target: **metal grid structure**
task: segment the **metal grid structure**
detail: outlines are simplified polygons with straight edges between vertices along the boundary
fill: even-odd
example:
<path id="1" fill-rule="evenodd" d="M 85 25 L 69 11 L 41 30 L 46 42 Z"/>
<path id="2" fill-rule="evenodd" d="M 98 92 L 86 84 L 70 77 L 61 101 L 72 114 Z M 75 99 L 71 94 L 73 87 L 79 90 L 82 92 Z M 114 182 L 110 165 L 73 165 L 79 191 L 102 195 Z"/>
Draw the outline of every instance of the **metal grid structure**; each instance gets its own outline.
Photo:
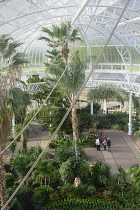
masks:
<path id="1" fill-rule="evenodd" d="M 44 68 L 44 63 L 46 59 L 45 54 L 48 47 L 45 42 L 37 39 L 43 34 L 42 27 L 51 27 L 52 24 L 59 24 L 65 21 L 71 21 L 74 28 L 80 28 L 81 37 L 85 41 L 74 46 L 77 47 L 83 52 L 83 48 L 92 57 L 94 62 L 105 44 L 111 32 L 127 1 L 127 0 L 65 0 L 0 0 L 0 34 L 10 34 L 15 40 L 19 40 L 23 43 L 22 50 L 27 55 L 30 62 L 29 71 L 34 67 L 38 71 Z M 128 87 L 128 91 L 136 92 L 140 96 L 140 64 L 139 60 L 140 48 L 140 36 L 139 32 L 140 28 L 140 0 L 130 0 L 128 6 L 123 15 L 111 39 L 92 76 L 87 84 L 86 88 L 92 88 L 95 84 L 107 82 L 115 82 L 123 86 Z M 88 69 L 85 73 L 88 74 Z"/>

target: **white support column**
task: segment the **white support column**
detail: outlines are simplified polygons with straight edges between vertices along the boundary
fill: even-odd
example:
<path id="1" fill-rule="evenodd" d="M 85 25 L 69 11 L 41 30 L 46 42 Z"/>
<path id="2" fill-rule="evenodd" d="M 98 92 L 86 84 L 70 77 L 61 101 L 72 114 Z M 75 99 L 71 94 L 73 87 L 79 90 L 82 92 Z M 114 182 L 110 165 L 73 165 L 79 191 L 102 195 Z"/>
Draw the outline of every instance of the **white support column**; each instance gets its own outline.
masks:
<path id="1" fill-rule="evenodd" d="M 128 135 L 132 135 L 132 92 L 130 92 L 129 97 L 129 117 L 128 130 Z"/>
<path id="2" fill-rule="evenodd" d="M 103 112 L 106 116 L 107 114 L 107 102 L 105 98 L 104 101 L 104 105 Z"/>
<path id="3" fill-rule="evenodd" d="M 91 110 L 91 115 L 93 115 L 93 102 L 92 100 L 90 104 Z"/>
<path id="4" fill-rule="evenodd" d="M 12 138 L 15 138 L 16 137 L 15 126 L 15 115 L 13 113 L 12 122 Z"/>
<path id="5" fill-rule="evenodd" d="M 37 109 L 37 101 L 35 100 L 33 100 L 33 103 L 34 109 Z"/>

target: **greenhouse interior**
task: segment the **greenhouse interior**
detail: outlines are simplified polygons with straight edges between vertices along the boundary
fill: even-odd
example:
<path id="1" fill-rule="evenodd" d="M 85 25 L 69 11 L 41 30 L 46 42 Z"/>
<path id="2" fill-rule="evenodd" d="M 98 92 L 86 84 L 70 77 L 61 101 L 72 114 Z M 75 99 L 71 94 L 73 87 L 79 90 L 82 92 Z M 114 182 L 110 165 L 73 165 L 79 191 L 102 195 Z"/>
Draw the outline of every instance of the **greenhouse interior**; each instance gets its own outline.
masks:
<path id="1" fill-rule="evenodd" d="M 0 134 L 0 204 L 1 210 L 86 210 L 105 210 L 109 209 L 124 210 L 140 210 L 140 0 L 20 0 L 0 0 Z"/>

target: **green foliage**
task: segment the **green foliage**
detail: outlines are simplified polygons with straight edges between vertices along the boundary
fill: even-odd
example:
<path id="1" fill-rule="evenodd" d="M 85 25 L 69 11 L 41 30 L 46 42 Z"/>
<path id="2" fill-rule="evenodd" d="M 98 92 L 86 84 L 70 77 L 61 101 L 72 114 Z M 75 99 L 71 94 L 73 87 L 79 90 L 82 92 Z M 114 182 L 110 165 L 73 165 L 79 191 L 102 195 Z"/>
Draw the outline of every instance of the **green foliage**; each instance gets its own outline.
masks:
<path id="1" fill-rule="evenodd" d="M 19 111 L 25 107 L 28 107 L 26 106 L 31 104 L 31 97 L 29 93 L 25 91 L 24 91 L 21 89 L 16 87 L 12 88 L 14 87 L 10 88 L 8 91 L 8 93 L 7 97 L 9 98 L 8 102 L 8 106 L 11 107 L 11 108 L 15 114 L 18 110 Z"/>
<path id="2" fill-rule="evenodd" d="M 17 198 L 22 206 L 24 210 L 25 209 L 31 209 L 32 208 L 31 199 L 30 200 L 32 193 L 30 192 L 30 188 L 28 187 L 26 186 L 28 185 L 25 185 L 21 187 L 16 196 L 17 196 Z"/>
<path id="3" fill-rule="evenodd" d="M 53 107 L 51 113 L 50 118 L 50 122 L 51 126 L 50 131 L 51 133 L 55 133 L 53 132 L 55 131 L 57 127 L 60 123 L 66 112 L 66 106 L 65 108 L 59 107 L 55 107 L 57 106 Z M 64 132 L 68 134 L 72 133 L 72 128 L 70 115 L 69 115 L 63 124 L 60 130 L 62 132 Z"/>
<path id="4" fill-rule="evenodd" d="M 134 136 L 137 136 L 135 137 L 140 138 L 140 128 L 139 130 L 134 132 Z"/>
<path id="5" fill-rule="evenodd" d="M 110 100 L 114 99 L 114 98 L 122 103 L 124 102 L 122 95 L 125 93 L 127 93 L 122 89 L 117 87 L 117 86 L 113 84 L 109 84 L 105 83 L 107 84 L 102 84 L 97 87 L 98 88 L 92 89 L 90 90 L 88 94 L 88 98 L 91 102 L 93 99 L 96 100 L 94 99 L 98 100 L 103 99 Z"/>
<path id="6" fill-rule="evenodd" d="M 50 148 L 56 148 L 62 146 L 72 146 L 72 141 L 68 139 L 64 138 L 56 140 L 52 140 L 50 144 L 49 145 Z"/>
<path id="7" fill-rule="evenodd" d="M 35 83 L 40 82 L 44 82 L 44 79 L 40 79 L 39 76 L 40 75 L 33 75 L 29 76 L 29 77 L 26 82 L 29 83 Z"/>
<path id="8" fill-rule="evenodd" d="M 119 130 L 122 130 L 127 131 L 128 129 L 128 114 L 126 113 L 120 112 L 116 112 L 116 113 L 100 116 L 95 116 L 94 118 L 94 122 L 98 122 L 98 127 L 96 128 L 104 128 L 108 129 L 112 128 L 112 126 L 117 125 L 118 125 Z"/>
<path id="9" fill-rule="evenodd" d="M 92 184 L 93 182 L 93 185 L 97 187 L 97 188 L 102 187 L 108 186 L 108 182 L 111 176 L 110 172 L 110 168 L 111 168 L 109 164 L 107 163 L 102 163 L 101 161 L 97 161 L 96 163 L 91 166 L 90 171 L 91 175 L 90 180 Z"/>
<path id="10" fill-rule="evenodd" d="M 95 145 L 95 143 L 96 137 L 92 135 L 88 134 L 87 135 L 87 136 L 80 137 L 77 141 L 77 145 L 81 147 L 94 147 Z M 52 148 L 56 149 L 62 146 L 66 146 L 66 148 L 71 148 L 72 144 L 73 146 L 73 141 L 71 140 L 69 136 L 66 138 L 64 138 L 56 140 L 52 140 L 50 144 L 49 145 L 50 148 Z"/>
<path id="11" fill-rule="evenodd" d="M 70 158 L 65 162 L 64 161 L 60 167 L 60 172 L 61 178 L 64 183 L 72 183 L 70 184 L 74 183 L 74 181 L 75 177 L 79 177 L 81 179 L 82 183 L 86 183 L 87 180 L 89 176 L 89 163 L 86 161 L 81 159 L 81 158 L 72 157 Z"/>
<path id="12" fill-rule="evenodd" d="M 13 154 L 15 152 L 16 146 L 17 145 L 16 142 L 13 142 L 9 147 L 10 152 Z"/>
<path id="13" fill-rule="evenodd" d="M 139 124 L 139 120 L 135 119 L 137 120 L 132 120 L 132 121 L 133 134 L 136 136 L 138 136 L 138 135 L 140 128 Z"/>
<path id="14" fill-rule="evenodd" d="M 34 193 L 32 199 L 34 205 L 34 209 L 37 210 L 42 209 L 40 208 L 49 201 L 51 194 L 55 193 L 54 192 L 53 188 L 51 186 L 47 185 L 45 186 L 43 186 L 36 188 Z"/>
<path id="15" fill-rule="evenodd" d="M 95 141 L 96 141 L 96 137 L 94 137 L 89 134 L 87 136 L 79 138 L 77 141 L 78 145 L 82 147 L 95 147 L 96 146 Z"/>
<path id="16" fill-rule="evenodd" d="M 23 140 L 22 141 L 22 150 L 27 151 L 27 140 L 25 139 Z"/>
<path id="17" fill-rule="evenodd" d="M 89 198 L 85 199 L 79 198 L 67 198 L 69 199 L 58 200 L 60 201 L 51 202 L 51 203 L 46 205 L 46 206 L 41 209 L 44 210 L 77 210 L 108 210 L 106 209 L 113 210 L 114 209 L 119 210 L 125 210 L 122 205 L 118 202 L 107 200 L 100 199 L 96 198 Z"/>
<path id="18" fill-rule="evenodd" d="M 65 198 L 67 198 L 71 196 L 72 197 L 79 198 L 77 197 L 82 198 L 86 198 L 87 196 L 91 196 L 95 191 L 96 190 L 94 186 L 91 186 L 87 184 L 82 184 L 77 187 L 74 186 L 74 183 L 73 185 L 69 184 L 65 184 L 61 189 L 62 193 Z"/>
<path id="19" fill-rule="evenodd" d="M 12 187 L 14 184 L 14 175 L 11 173 L 5 173 L 4 176 L 6 184 L 6 188 Z"/>
<path id="20" fill-rule="evenodd" d="M 59 183 L 60 176 L 58 170 L 57 166 L 58 164 L 55 159 L 42 159 L 44 160 L 40 160 L 35 169 L 33 173 L 32 179 L 36 182 L 34 183 L 39 183 L 41 185 L 48 185 L 46 184 L 50 185 L 52 183 L 57 183 L 57 182 Z"/>
<path id="21" fill-rule="evenodd" d="M 20 178 L 26 175 L 26 174 L 34 162 L 37 158 L 39 154 L 40 154 L 42 150 L 41 147 L 34 147 L 36 148 L 31 148 L 25 152 L 25 150 L 22 150 L 22 151 L 18 153 L 18 155 L 13 157 L 11 161 L 11 167 L 12 169 Z"/>
<path id="22" fill-rule="evenodd" d="M 56 159 L 58 159 L 61 163 L 66 161 L 71 157 L 75 157 L 75 150 L 73 146 L 70 146 L 65 145 L 61 146 L 57 148 L 56 147 L 55 154 Z M 78 157 L 83 158 L 85 155 L 84 149 L 83 151 L 81 148 L 78 148 Z"/>
<path id="23" fill-rule="evenodd" d="M 24 185 L 24 186 L 21 187 L 23 188 L 20 188 L 16 195 L 12 200 L 9 205 L 10 209 L 11 210 L 22 210 L 26 209 L 28 210 L 32 208 L 31 202 L 30 199 L 31 196 L 29 191 L 28 187 Z M 9 198 L 12 194 L 16 188 L 16 186 L 12 188 L 8 188 L 7 191 L 7 197 Z"/>
<path id="24" fill-rule="evenodd" d="M 85 76 L 85 64 L 80 59 L 79 52 L 77 51 L 74 56 L 70 60 L 68 68 L 64 75 L 62 79 L 61 87 L 62 91 L 62 94 L 68 98 L 72 102 L 78 91 L 81 87 L 82 83 L 84 82 Z"/>
<path id="25" fill-rule="evenodd" d="M 132 166 L 129 170 L 128 168 L 127 173 L 131 174 L 130 175 L 131 182 L 135 189 L 140 193 L 140 167 L 138 165 L 134 165 L 136 166 Z"/>
<path id="26" fill-rule="evenodd" d="M 93 102 L 93 114 L 96 115 L 101 107 L 101 105 L 97 102 Z M 90 114 L 91 106 L 90 102 L 88 105 L 80 109 L 79 108 L 79 112 L 83 112 L 88 113 Z"/>
<path id="27" fill-rule="evenodd" d="M 80 120 L 79 121 L 79 131 L 81 132 L 85 129 L 87 129 L 91 127 L 93 122 L 93 117 L 90 113 L 84 112 L 81 111 L 79 115 Z"/>

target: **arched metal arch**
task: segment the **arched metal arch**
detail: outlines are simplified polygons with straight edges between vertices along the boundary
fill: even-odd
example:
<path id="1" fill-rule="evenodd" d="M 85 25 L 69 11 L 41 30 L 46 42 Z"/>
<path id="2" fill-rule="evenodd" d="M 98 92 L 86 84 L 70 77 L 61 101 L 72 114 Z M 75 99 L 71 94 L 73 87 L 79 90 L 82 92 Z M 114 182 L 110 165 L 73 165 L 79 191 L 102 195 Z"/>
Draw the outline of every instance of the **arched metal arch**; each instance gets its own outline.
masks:
<path id="1" fill-rule="evenodd" d="M 116 39 L 116 46 L 114 43 L 114 46 L 120 55 L 125 66 L 125 67 L 127 71 L 127 65 L 133 66 L 132 65 L 132 61 L 131 54 L 128 48 L 122 39 L 121 39 L 114 34 L 113 37 L 117 38 Z M 104 32 L 102 32 L 97 29 L 93 29 L 95 30 L 102 34 L 104 36 L 108 37 L 104 34 L 102 33 Z M 120 46 L 120 42 L 119 42 L 120 40 L 123 44 L 124 45 Z M 91 26 L 90 28 L 92 28 Z M 118 44 L 117 42 L 118 40 Z"/>

